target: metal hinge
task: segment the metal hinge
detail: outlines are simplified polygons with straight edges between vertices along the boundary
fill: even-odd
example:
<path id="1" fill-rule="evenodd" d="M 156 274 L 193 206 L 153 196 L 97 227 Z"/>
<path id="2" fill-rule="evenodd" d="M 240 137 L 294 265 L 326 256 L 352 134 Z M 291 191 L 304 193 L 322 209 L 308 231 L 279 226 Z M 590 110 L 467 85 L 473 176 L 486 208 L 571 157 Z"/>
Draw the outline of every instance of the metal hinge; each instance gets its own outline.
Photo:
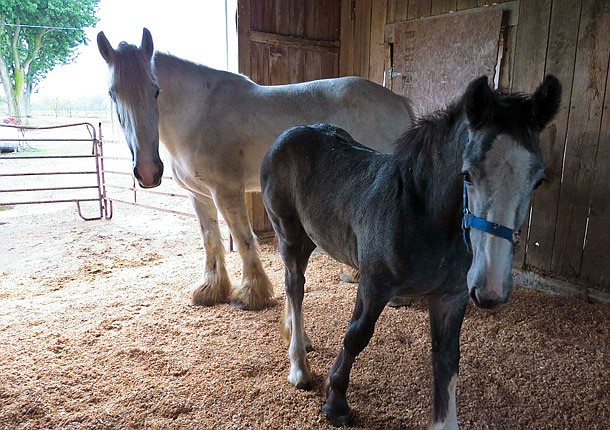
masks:
<path id="1" fill-rule="evenodd" d="M 390 68 L 387 73 L 388 77 L 390 80 L 395 78 L 398 77 L 399 77 L 403 75 L 399 72 L 394 71 L 394 69 L 392 68 Z"/>

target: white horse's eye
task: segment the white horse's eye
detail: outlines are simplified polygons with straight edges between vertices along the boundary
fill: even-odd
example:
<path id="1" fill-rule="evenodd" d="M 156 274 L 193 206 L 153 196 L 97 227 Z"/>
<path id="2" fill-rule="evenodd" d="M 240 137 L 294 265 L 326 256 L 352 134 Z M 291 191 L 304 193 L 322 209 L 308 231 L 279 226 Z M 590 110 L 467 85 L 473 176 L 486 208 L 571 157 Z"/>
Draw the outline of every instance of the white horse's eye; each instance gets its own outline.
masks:
<path id="1" fill-rule="evenodd" d="M 535 184 L 533 188 L 535 190 L 540 187 L 545 180 L 545 178 L 542 178 L 538 180 Z"/>

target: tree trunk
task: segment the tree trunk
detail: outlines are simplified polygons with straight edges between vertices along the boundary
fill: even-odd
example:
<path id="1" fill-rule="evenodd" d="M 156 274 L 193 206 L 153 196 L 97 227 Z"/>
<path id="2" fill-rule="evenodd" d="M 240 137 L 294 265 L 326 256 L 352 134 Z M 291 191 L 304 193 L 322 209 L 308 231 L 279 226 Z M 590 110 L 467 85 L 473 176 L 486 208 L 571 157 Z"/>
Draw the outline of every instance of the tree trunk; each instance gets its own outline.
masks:
<path id="1" fill-rule="evenodd" d="M 11 89 L 9 76 L 8 69 L 4 60 L 0 54 L 0 80 L 2 84 L 6 98 L 7 105 L 8 109 L 8 113 L 9 117 L 16 115 L 13 110 Z"/>
<path id="2" fill-rule="evenodd" d="M 25 83 L 24 78 L 24 74 L 22 70 L 18 69 L 13 70 L 14 83 L 14 87 L 11 88 L 11 99 L 13 110 L 13 116 L 19 120 L 24 124 L 29 123 L 26 115 L 26 100 L 27 92 Z"/>

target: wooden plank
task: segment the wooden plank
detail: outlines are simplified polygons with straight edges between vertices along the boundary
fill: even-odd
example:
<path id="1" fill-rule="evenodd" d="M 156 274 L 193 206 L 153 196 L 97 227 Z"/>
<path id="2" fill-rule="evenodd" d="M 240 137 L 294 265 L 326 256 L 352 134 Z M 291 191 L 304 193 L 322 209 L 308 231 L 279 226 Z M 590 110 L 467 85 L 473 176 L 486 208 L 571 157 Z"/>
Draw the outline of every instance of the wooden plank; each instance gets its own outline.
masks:
<path id="1" fill-rule="evenodd" d="M 264 0 L 263 4 L 262 17 L 262 26 L 259 31 L 274 33 L 276 32 L 275 23 L 274 5 L 273 4 L 274 0 Z M 252 1 L 256 4 L 256 0 Z"/>
<path id="2" fill-rule="evenodd" d="M 275 32 L 282 35 L 291 35 L 291 31 L 290 10 L 292 1 L 274 0 L 274 13 L 276 21 Z"/>
<path id="3" fill-rule="evenodd" d="M 592 284 L 606 291 L 610 291 L 610 195 L 609 179 L 610 175 L 610 78 L 607 61 L 610 57 L 610 39 L 607 33 L 610 26 L 610 3 L 585 1 L 583 5 L 581 31 L 586 33 L 583 38 L 579 39 L 577 63 L 577 71 L 574 87 L 573 98 L 577 95 L 577 91 L 585 91 L 585 106 L 577 109 L 577 114 L 571 117 L 569 135 L 577 137 L 577 141 L 586 152 L 580 151 L 573 154 L 586 159 L 586 166 L 578 159 L 578 178 L 582 185 L 576 190 L 577 194 L 584 193 L 590 194 L 590 203 L 585 247 L 582 256 L 580 279 Z M 587 124 L 579 124 L 580 130 L 573 130 L 572 121 L 586 120 Z M 579 69 L 581 59 L 587 63 L 585 68 Z M 571 264 L 576 264 L 573 258 L 567 261 Z M 581 79 L 586 82 L 578 83 L 576 79 Z M 594 168 L 593 172 L 589 171 L 590 165 Z"/>
<path id="4" fill-rule="evenodd" d="M 591 206 L 586 243 L 584 251 L 580 278 L 590 284 L 594 285 L 603 290 L 610 293 L 610 267 L 608 263 L 610 256 L 609 248 L 610 242 L 610 189 L 608 185 L 608 178 L 610 178 L 610 74 L 608 71 L 606 81 L 605 94 L 599 138 L 596 170 L 591 201 Z"/>
<path id="5" fill-rule="evenodd" d="M 339 67 L 339 60 L 337 54 L 325 54 L 321 56 L 321 74 L 320 78 L 333 78 L 338 77 Z"/>
<path id="6" fill-rule="evenodd" d="M 597 153 L 604 93 L 610 50 L 610 39 L 607 34 L 610 23 L 608 22 L 609 2 L 595 0 L 583 0 L 574 74 L 574 82 L 570 107 L 570 121 L 568 125 L 567 142 L 559 206 L 559 211 L 552 265 L 552 270 L 562 276 L 569 278 L 577 277 L 580 273 L 583 245 L 596 164 L 595 158 Z"/>
<path id="7" fill-rule="evenodd" d="M 456 0 L 431 0 L 431 11 L 430 16 L 434 16 L 456 11 Z"/>
<path id="8" fill-rule="evenodd" d="M 551 0 L 522 0 L 519 9 L 519 24 L 517 28 L 515 58 L 512 86 L 511 90 L 518 92 L 531 92 L 542 80 L 544 76 L 551 8 Z M 527 243 L 515 252 L 512 264 L 516 267 L 524 267 L 529 244 Z M 530 217 L 528 217 L 521 228 L 523 233 L 523 237 L 527 239 L 529 231 Z"/>
<path id="9" fill-rule="evenodd" d="M 290 78 L 288 64 L 289 60 L 286 47 L 282 46 L 270 46 L 269 49 L 269 84 L 274 85 L 285 84 L 290 83 Z"/>
<path id="10" fill-rule="evenodd" d="M 318 79 L 322 76 L 322 66 L 321 53 L 309 51 L 305 51 L 305 61 L 306 67 L 304 71 L 304 77 L 305 81 L 309 81 L 313 80 Z"/>
<path id="11" fill-rule="evenodd" d="M 296 37 L 305 37 L 305 8 L 306 2 L 299 0 L 289 0 L 290 6 L 290 23 L 291 27 L 290 34 Z"/>
<path id="12" fill-rule="evenodd" d="M 517 30 L 517 37 L 515 55 L 515 68 L 513 74 L 514 78 L 512 91 L 519 91 L 524 92 L 533 88 L 540 83 L 544 75 L 545 61 L 548 39 L 548 31 L 550 20 L 551 0 L 522 0 L 519 9 L 519 24 Z"/>
<path id="13" fill-rule="evenodd" d="M 432 0 L 415 0 L 413 1 L 409 1 L 408 12 L 407 20 L 412 20 L 430 16 L 431 14 Z"/>
<path id="14" fill-rule="evenodd" d="M 263 26 L 262 18 L 264 5 L 261 1 L 244 0 L 240 0 L 246 7 L 246 3 L 249 10 L 249 16 L 250 30 L 261 30 Z M 238 14 L 239 19 L 240 18 Z"/>
<path id="15" fill-rule="evenodd" d="M 548 48 L 546 56 L 546 73 L 552 73 L 559 79 L 563 86 L 561 108 L 553 124 L 541 134 L 540 141 L 542 154 L 545 162 L 546 174 L 546 183 L 538 189 L 534 195 L 532 206 L 529 237 L 525 262 L 525 266 L 540 273 L 549 273 L 551 269 L 551 264 L 561 184 L 561 178 L 571 96 L 578 35 L 581 0 L 554 0 L 550 22 Z M 534 89 L 533 85 L 530 90 Z"/>
<path id="16" fill-rule="evenodd" d="M 398 22 L 407 20 L 409 3 L 409 0 L 397 0 L 395 3 L 394 17 L 393 15 L 394 20 L 391 22 Z"/>
<path id="17" fill-rule="evenodd" d="M 338 53 L 340 49 L 340 41 L 329 41 L 315 40 L 297 37 L 257 31 L 253 31 L 250 36 L 250 40 L 253 42 L 262 43 L 270 45 L 275 45 L 303 49 L 322 52 L 327 52 Z"/>
<path id="18" fill-rule="evenodd" d="M 341 15 L 340 38 L 339 71 L 340 76 L 350 76 L 354 74 L 354 31 L 355 25 L 353 5 L 352 0 L 341 0 Z"/>
<path id="19" fill-rule="evenodd" d="M 463 10 L 477 7 L 477 1 L 475 0 L 457 0 L 456 10 Z"/>
<path id="20" fill-rule="evenodd" d="M 372 0 L 356 0 L 356 13 L 355 26 L 356 30 L 354 59 L 356 63 L 354 66 L 354 74 L 361 77 L 368 78 L 370 59 L 370 38 L 371 20 Z"/>
<path id="21" fill-rule="evenodd" d="M 513 73 L 516 44 L 516 38 L 517 30 L 516 26 L 506 26 L 503 30 L 502 60 L 500 66 L 500 73 L 499 77 L 498 88 L 507 91 L 509 91 L 512 86 Z"/>
<path id="22" fill-rule="evenodd" d="M 250 0 L 238 0 L 238 20 L 237 24 L 238 28 L 238 68 L 240 73 L 250 76 L 251 72 L 250 35 Z"/>
<path id="23" fill-rule="evenodd" d="M 301 82 L 305 81 L 305 51 L 300 49 L 292 48 L 288 48 L 289 68 L 289 83 L 294 83 Z"/>
<path id="24" fill-rule="evenodd" d="M 383 84 L 384 80 L 385 64 L 386 51 L 388 48 L 384 42 L 384 34 L 385 22 L 387 14 L 387 0 L 376 0 L 372 3 L 371 24 L 370 47 L 370 56 L 368 78 L 369 79 L 379 84 Z"/>

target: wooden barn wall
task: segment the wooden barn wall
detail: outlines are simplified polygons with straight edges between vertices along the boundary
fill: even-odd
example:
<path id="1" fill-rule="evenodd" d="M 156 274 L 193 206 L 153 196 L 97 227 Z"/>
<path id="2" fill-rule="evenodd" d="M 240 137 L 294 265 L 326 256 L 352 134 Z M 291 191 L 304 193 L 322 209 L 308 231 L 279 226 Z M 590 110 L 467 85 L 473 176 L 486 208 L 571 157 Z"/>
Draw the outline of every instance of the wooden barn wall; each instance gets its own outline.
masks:
<path id="1" fill-rule="evenodd" d="M 563 84 L 563 99 L 559 115 L 540 137 L 547 168 L 547 182 L 535 193 L 525 244 L 515 257 L 515 266 L 540 284 L 555 279 L 545 287 L 553 289 L 555 285 L 568 285 L 571 292 L 593 299 L 610 297 L 610 76 L 608 72 L 610 57 L 610 0 L 520 0 L 511 2 L 476 0 L 341 0 L 340 75 L 359 75 L 382 84 L 387 83 L 392 49 L 385 33 L 390 24 L 477 8 L 508 6 L 517 6 L 518 18 L 514 24 L 503 26 L 501 41 L 502 56 L 499 87 L 514 91 L 533 92 L 546 74 L 555 74 Z"/>

